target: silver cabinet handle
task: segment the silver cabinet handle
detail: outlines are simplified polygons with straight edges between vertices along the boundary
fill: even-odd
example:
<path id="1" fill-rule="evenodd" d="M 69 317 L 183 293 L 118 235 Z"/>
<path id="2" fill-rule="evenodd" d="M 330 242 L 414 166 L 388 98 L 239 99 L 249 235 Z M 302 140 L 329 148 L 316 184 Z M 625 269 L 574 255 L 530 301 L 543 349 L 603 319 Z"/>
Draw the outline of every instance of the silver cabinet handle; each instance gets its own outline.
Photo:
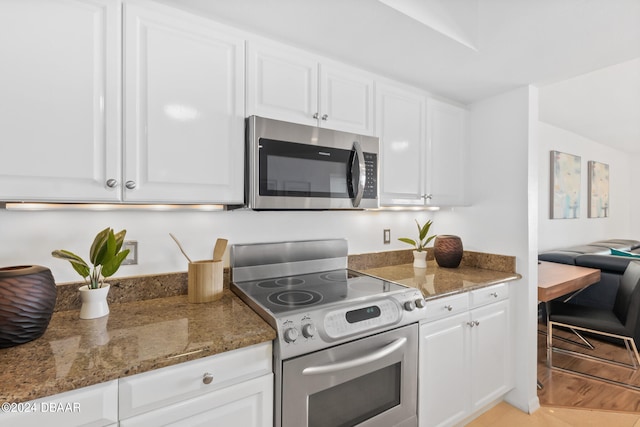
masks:
<path id="1" fill-rule="evenodd" d="M 210 384 L 213 380 L 213 376 L 212 374 L 207 372 L 203 375 L 203 379 L 202 380 L 204 384 Z"/>
<path id="2" fill-rule="evenodd" d="M 108 179 L 106 182 L 106 186 L 110 188 L 114 188 L 118 185 L 118 181 L 115 179 Z"/>
<path id="3" fill-rule="evenodd" d="M 443 307 L 449 311 L 452 311 L 453 309 L 454 308 L 450 305 L 445 305 L 447 306 Z"/>
<path id="4" fill-rule="evenodd" d="M 494 292 L 489 295 L 495 297 L 493 298 L 498 298 L 498 294 L 495 292 Z"/>
<path id="5" fill-rule="evenodd" d="M 320 118 L 325 121 L 328 119 L 328 115 L 326 114 L 325 114 Z"/>
<path id="6" fill-rule="evenodd" d="M 471 321 L 467 322 L 467 325 L 471 327 L 478 326 L 479 326 L 480 322 L 476 320 L 475 321 Z"/>
<path id="7" fill-rule="evenodd" d="M 331 373 L 348 369 L 371 363 L 381 359 L 393 353 L 403 347 L 407 342 L 407 337 L 403 337 L 396 340 L 382 348 L 374 352 L 358 358 L 325 365 L 308 367 L 303 369 L 303 375 L 310 375 Z"/>
<path id="8" fill-rule="evenodd" d="M 136 187 L 137 186 L 135 181 L 133 181 L 129 180 L 131 181 L 126 181 L 125 186 L 128 189 L 135 189 Z"/>
<path id="9" fill-rule="evenodd" d="M 318 119 L 319 118 L 319 114 L 317 111 L 313 116 L 314 119 Z"/>

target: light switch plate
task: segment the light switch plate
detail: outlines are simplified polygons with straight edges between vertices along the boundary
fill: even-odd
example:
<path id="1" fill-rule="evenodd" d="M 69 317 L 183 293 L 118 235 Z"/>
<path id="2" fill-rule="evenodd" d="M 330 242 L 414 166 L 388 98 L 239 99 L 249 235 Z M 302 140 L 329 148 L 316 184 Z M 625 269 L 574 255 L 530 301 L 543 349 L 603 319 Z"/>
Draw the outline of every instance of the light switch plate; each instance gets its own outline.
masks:
<path id="1" fill-rule="evenodd" d="M 138 241 L 129 240 L 123 242 L 122 250 L 129 249 L 130 251 L 129 253 L 122 263 L 122 265 L 138 265 L 138 251 L 137 247 Z"/>

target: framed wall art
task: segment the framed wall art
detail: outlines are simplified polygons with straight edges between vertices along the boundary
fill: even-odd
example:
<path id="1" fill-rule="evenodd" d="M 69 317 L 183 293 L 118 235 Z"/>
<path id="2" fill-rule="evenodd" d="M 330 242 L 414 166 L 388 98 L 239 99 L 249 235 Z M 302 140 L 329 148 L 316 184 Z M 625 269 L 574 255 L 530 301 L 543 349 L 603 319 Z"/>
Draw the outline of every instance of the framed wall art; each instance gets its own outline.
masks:
<path id="1" fill-rule="evenodd" d="M 550 151 L 550 212 L 550 219 L 569 219 L 578 218 L 580 213 L 581 171 L 581 158 L 582 157 L 557 151 Z"/>
<path id="2" fill-rule="evenodd" d="M 605 218 L 609 216 L 609 166 L 610 165 L 594 161 L 588 161 L 588 168 L 589 177 L 588 188 L 589 197 L 588 212 L 588 218 Z"/>

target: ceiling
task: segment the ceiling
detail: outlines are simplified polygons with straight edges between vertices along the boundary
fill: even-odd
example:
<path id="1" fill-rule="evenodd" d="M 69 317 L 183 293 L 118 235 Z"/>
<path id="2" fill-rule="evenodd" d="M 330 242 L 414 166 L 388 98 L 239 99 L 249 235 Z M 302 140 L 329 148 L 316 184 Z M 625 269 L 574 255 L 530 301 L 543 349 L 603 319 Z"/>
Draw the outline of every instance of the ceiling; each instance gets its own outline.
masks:
<path id="1" fill-rule="evenodd" d="M 465 105 L 523 85 L 532 84 L 540 87 L 540 119 L 601 143 L 629 152 L 640 154 L 640 0 L 218 0 L 159 0 L 265 36 L 307 49 L 425 89 Z"/>

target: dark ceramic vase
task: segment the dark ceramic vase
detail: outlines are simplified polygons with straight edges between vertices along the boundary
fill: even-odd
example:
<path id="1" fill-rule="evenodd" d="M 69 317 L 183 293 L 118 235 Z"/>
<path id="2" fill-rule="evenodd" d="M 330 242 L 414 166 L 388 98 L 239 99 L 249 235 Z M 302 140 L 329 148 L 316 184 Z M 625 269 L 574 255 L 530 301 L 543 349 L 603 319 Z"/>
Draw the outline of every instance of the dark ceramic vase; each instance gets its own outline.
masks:
<path id="1" fill-rule="evenodd" d="M 460 237 L 452 235 L 438 235 L 435 240 L 434 245 L 434 256 L 437 263 L 440 267 L 451 268 L 457 268 L 462 260 L 463 252 L 463 246 Z"/>
<path id="2" fill-rule="evenodd" d="M 57 296 L 57 290 L 52 273 L 48 268 L 40 266 L 16 266 L 12 267 L 0 268 L 0 348 L 6 348 L 25 343 L 35 339 L 43 335 L 51 319 Z"/>

